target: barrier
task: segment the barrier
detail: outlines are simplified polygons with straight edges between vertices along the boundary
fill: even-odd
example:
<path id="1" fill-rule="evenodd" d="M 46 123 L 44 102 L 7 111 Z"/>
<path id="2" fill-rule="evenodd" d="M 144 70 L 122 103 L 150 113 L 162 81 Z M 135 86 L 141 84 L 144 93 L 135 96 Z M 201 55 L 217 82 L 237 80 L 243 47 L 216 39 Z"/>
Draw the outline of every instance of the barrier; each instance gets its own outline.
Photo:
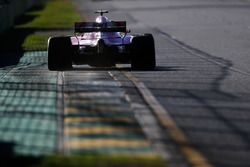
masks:
<path id="1" fill-rule="evenodd" d="M 0 27 L 0 33 L 4 32 L 4 31 L 13 26 L 14 22 L 15 19 L 21 15 L 35 3 L 45 1 L 47 0 L 0 0 L 0 18 L 1 22 Z"/>

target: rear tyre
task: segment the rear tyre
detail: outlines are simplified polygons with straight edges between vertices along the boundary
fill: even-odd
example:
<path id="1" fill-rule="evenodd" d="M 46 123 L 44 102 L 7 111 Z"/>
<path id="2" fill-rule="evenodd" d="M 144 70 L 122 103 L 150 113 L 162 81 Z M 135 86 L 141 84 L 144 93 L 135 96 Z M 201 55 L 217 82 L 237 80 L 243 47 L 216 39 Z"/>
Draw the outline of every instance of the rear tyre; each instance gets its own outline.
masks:
<path id="1" fill-rule="evenodd" d="M 155 54 L 155 49 L 153 36 L 150 34 L 142 34 L 144 35 L 134 37 L 132 41 L 131 48 L 131 68 L 134 70 L 154 70 L 156 65 Z"/>
<path id="2" fill-rule="evenodd" d="M 57 71 L 64 70 L 72 69 L 72 62 L 73 50 L 71 42 L 70 37 L 51 37 L 48 42 L 48 69 L 53 71 Z"/>

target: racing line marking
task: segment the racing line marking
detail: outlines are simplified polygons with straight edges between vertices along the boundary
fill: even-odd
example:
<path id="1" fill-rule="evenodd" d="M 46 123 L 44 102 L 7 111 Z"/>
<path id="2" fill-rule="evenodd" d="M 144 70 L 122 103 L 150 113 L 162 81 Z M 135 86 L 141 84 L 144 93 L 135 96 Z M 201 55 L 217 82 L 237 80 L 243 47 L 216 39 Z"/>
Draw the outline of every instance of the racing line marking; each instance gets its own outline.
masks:
<path id="1" fill-rule="evenodd" d="M 196 167 L 213 167 L 207 160 L 199 151 L 192 147 L 184 133 L 181 130 L 170 116 L 165 108 L 158 102 L 149 89 L 145 86 L 143 82 L 142 82 L 137 78 L 133 76 L 130 72 L 121 71 L 135 86 L 138 90 L 145 101 L 149 106 L 154 114 L 161 125 L 162 126 L 167 129 L 172 140 L 177 144 L 180 149 L 181 152 L 189 163 L 193 166 Z"/>

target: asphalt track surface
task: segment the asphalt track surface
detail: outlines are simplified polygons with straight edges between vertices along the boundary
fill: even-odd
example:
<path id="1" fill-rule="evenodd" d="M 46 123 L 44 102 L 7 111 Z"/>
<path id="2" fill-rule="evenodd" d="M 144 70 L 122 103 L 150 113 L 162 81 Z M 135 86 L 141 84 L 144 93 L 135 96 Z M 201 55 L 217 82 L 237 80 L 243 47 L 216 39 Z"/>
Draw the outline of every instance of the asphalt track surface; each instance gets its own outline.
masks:
<path id="1" fill-rule="evenodd" d="M 130 29 L 135 33 L 150 33 L 154 34 L 156 49 L 157 67 L 155 71 L 130 71 L 129 66 L 120 65 L 116 68 L 108 69 L 94 69 L 87 66 L 79 66 L 75 70 L 62 72 L 51 72 L 47 70 L 46 58 L 47 52 L 25 53 L 17 65 L 9 66 L 1 65 L 1 119 L 0 123 L 1 133 L 1 144 L 5 149 L 5 153 L 33 154 L 38 155 L 56 152 L 63 152 L 68 154 L 82 152 L 101 152 L 149 154 L 159 152 L 168 162 L 169 166 L 205 166 L 228 167 L 250 167 L 250 82 L 249 59 L 250 49 L 249 45 L 250 33 L 249 25 L 250 19 L 250 1 L 188 0 L 180 0 L 176 1 L 166 0 L 127 0 L 105 1 L 75 0 L 79 10 L 85 18 L 92 20 L 96 15 L 92 13 L 97 9 L 107 9 L 111 12 L 107 15 L 114 20 L 126 20 Z M 170 118 L 164 117 L 162 122 L 156 114 L 159 110 L 167 113 Z M 174 122 L 172 126 L 168 126 L 169 120 Z"/>
<path id="2" fill-rule="evenodd" d="M 177 125 L 184 133 L 192 145 L 196 149 L 214 166 L 222 167 L 237 166 L 250 166 L 250 150 L 249 129 L 250 107 L 249 66 L 250 60 L 249 55 L 250 51 L 249 42 L 250 35 L 249 24 L 250 5 L 249 1 L 221 1 L 215 0 L 211 1 L 183 0 L 176 1 L 164 0 L 151 1 L 147 0 L 128 1 L 123 0 L 121 1 L 95 1 L 83 4 L 83 12 L 89 13 L 97 8 L 103 8 L 112 11 L 108 16 L 112 17 L 114 20 L 127 19 L 129 28 L 134 32 L 148 32 L 154 34 L 156 46 L 157 58 L 157 67 L 155 71 L 149 72 L 130 72 L 137 78 L 144 83 L 164 108 L 166 109 Z M 169 159 L 170 162 L 177 163 L 182 160 L 177 158 L 172 154 Z M 91 20 L 95 15 L 89 14 Z"/>

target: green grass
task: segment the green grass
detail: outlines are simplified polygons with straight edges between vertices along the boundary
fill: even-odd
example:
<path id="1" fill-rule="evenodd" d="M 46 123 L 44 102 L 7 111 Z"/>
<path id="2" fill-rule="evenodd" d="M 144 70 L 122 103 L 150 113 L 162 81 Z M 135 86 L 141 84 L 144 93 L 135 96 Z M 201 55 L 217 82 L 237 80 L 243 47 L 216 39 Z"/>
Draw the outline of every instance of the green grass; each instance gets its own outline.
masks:
<path id="1" fill-rule="evenodd" d="M 106 154 L 108 155 L 96 154 L 87 154 L 85 155 L 76 155 L 64 156 L 60 155 L 54 156 L 50 156 L 37 158 L 19 157 L 14 158 L 10 159 L 6 159 L 6 161 L 10 161 L 9 165 L 17 165 L 17 163 L 19 167 L 25 166 L 26 167 L 51 167 L 49 166 L 58 167 L 162 167 L 166 166 L 165 161 L 161 158 L 158 156 L 150 155 L 152 156 L 147 156 L 125 155 L 114 155 Z"/>
<path id="2" fill-rule="evenodd" d="M 26 13 L 26 16 L 34 19 L 26 23 L 17 25 L 16 28 L 34 29 L 39 30 L 45 30 L 49 31 L 65 29 L 72 29 L 74 28 L 74 24 L 75 22 L 80 20 L 80 16 L 76 11 L 74 8 L 73 4 L 68 0 L 51 0 L 44 4 L 39 4 L 45 7 L 41 10 L 30 11 Z M 42 50 L 46 50 L 47 48 L 47 41 L 51 33 L 47 33 L 39 34 L 32 34 L 26 37 L 22 45 L 23 50 L 29 51 Z"/>
<path id="3" fill-rule="evenodd" d="M 75 10 L 71 0 L 48 0 L 48 2 L 40 3 L 37 4 L 25 13 L 19 18 L 17 19 L 14 27 L 5 33 L 0 35 L 0 45 L 5 46 L 0 49 L 0 52 L 35 51 L 47 50 L 47 41 L 50 36 L 72 34 L 74 27 L 74 23 L 80 20 L 80 16 Z M 61 33 L 60 30 L 65 30 Z"/>
<path id="4" fill-rule="evenodd" d="M 42 51 L 47 50 L 47 44 L 49 37 L 53 36 L 68 35 L 72 33 L 73 32 L 48 32 L 44 33 L 39 33 L 31 34 L 27 36 L 26 37 L 23 42 L 21 48 L 25 51 Z"/>
<path id="5" fill-rule="evenodd" d="M 34 19 L 28 22 L 17 25 L 16 24 L 16 28 L 20 28 L 39 29 L 72 29 L 74 25 L 74 21 L 75 22 L 80 20 L 80 16 L 76 11 L 70 0 L 49 0 L 47 3 L 43 4 L 38 4 L 41 6 L 46 6 L 41 10 L 32 10 L 25 13 L 26 17 L 33 18 L 35 18 Z"/>
<path id="6" fill-rule="evenodd" d="M 49 39 L 50 35 L 48 34 L 32 34 L 28 36 L 27 36 L 24 41 L 22 45 L 22 48 L 26 51 L 33 51 L 42 50 L 46 50 L 47 46 L 48 37 Z"/>

